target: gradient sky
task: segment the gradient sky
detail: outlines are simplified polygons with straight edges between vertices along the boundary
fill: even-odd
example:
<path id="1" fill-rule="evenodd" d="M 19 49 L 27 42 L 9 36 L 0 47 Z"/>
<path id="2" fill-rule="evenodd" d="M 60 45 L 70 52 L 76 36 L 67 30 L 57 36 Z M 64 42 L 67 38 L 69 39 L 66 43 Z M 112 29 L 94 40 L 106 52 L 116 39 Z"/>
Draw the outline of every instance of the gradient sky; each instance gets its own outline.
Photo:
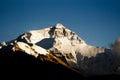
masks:
<path id="1" fill-rule="evenodd" d="M 114 42 L 115 39 L 120 36 L 120 0 L 0 0 L 0 42 L 7 41 L 11 40 L 17 37 L 21 34 L 30 30 L 40 29 L 44 28 L 49 27 L 57 23 L 61 23 L 68 28 L 75 32 L 84 40 L 89 44 L 91 45 L 103 47 L 109 47 L 109 44 Z"/>

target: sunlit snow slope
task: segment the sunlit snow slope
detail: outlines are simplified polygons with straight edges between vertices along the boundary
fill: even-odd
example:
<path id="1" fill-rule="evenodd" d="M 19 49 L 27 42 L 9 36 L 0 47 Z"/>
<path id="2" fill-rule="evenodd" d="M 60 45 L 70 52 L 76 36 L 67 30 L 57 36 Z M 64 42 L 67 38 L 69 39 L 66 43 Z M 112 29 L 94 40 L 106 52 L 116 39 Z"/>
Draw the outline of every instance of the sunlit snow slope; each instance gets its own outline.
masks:
<path id="1" fill-rule="evenodd" d="M 46 28 L 38 30 L 31 30 L 25 33 L 24 33 L 17 38 L 11 41 L 2 43 L 0 45 L 1 45 L 0 47 L 1 49 L 6 46 L 12 50 L 15 51 L 20 50 L 36 57 L 40 55 L 37 54 L 48 55 L 46 54 L 51 54 L 55 56 L 63 61 L 67 64 L 71 66 L 73 68 L 81 72 L 86 75 L 97 75 L 114 74 L 119 74 L 120 72 L 118 68 L 119 68 L 119 63 L 116 63 L 117 60 L 114 53 L 113 54 L 112 50 L 104 48 L 93 46 L 88 44 L 74 32 L 70 30 L 66 27 L 59 23 L 56 24 L 48 28 Z"/>

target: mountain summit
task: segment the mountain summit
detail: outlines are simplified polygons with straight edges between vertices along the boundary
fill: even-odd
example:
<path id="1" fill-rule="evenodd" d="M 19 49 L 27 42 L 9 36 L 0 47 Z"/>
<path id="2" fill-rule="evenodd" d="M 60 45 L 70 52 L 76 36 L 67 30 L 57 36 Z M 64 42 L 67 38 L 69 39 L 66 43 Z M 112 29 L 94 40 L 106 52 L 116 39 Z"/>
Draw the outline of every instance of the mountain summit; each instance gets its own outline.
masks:
<path id="1" fill-rule="evenodd" d="M 41 29 L 39 30 L 31 30 L 27 32 L 24 33 L 11 41 L 5 42 L 0 44 L 0 52 L 3 53 L 5 49 L 6 50 L 16 52 L 23 52 L 33 56 L 36 58 L 40 57 L 41 60 L 49 60 L 53 62 L 55 62 L 57 61 L 64 65 L 68 65 L 69 66 L 76 71 L 80 72 L 85 75 L 89 76 L 98 75 L 116 74 L 120 74 L 119 65 L 119 63 L 116 64 L 116 58 L 112 50 L 104 48 L 93 46 L 88 44 L 74 32 L 69 29 L 61 24 L 62 23 L 58 23 L 48 28 Z"/>
<path id="2" fill-rule="evenodd" d="M 53 27 L 58 28 L 62 28 L 60 29 L 66 28 L 60 23 L 58 23 Z"/>

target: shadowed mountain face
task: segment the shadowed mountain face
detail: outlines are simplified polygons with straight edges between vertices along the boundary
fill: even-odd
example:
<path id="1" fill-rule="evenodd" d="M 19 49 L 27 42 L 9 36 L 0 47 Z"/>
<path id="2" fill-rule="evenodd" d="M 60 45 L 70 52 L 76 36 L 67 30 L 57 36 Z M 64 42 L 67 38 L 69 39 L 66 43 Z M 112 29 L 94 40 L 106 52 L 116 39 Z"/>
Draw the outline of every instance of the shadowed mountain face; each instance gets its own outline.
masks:
<path id="1" fill-rule="evenodd" d="M 42 47 L 43 48 L 48 49 L 52 47 L 53 46 L 54 38 L 46 38 L 42 40 L 41 41 L 36 43 L 36 45 L 38 45 Z"/>
<path id="2" fill-rule="evenodd" d="M 10 76 L 10 74 L 15 75 L 19 77 L 23 77 L 34 78 L 38 79 L 38 78 L 42 79 L 46 79 L 46 80 L 50 79 L 54 80 L 59 79 L 69 79 L 71 80 L 76 79 L 80 79 L 85 80 L 86 78 L 84 76 L 69 68 L 56 61 L 55 62 L 50 60 L 50 58 L 46 58 L 46 56 L 41 55 L 37 58 L 33 57 L 35 56 L 28 55 L 28 54 L 21 51 L 14 52 L 11 50 L 9 50 L 5 48 L 4 48 L 0 50 L 0 60 L 1 70 L 0 68 L 2 75 L 6 76 Z M 3 74 L 4 72 L 6 74 Z M 3 70 L 3 73 L 2 72 Z"/>
<path id="3" fill-rule="evenodd" d="M 87 77 L 65 66 L 58 62 L 59 63 L 55 63 L 51 61 L 44 59 L 44 60 L 39 57 L 40 58 L 36 58 L 33 56 L 29 55 L 26 53 L 19 51 L 21 52 L 17 51 L 19 52 L 14 52 L 10 50 L 9 50 L 4 49 L 0 51 L 0 61 L 1 69 L 0 69 L 2 74 L 0 75 L 7 76 L 5 77 L 10 76 L 10 75 L 12 71 L 12 75 L 14 75 L 19 78 L 19 77 L 22 78 L 26 77 L 31 78 L 38 79 L 38 78 L 46 80 L 52 79 L 53 80 L 61 79 L 62 80 L 66 79 L 73 80 L 119 80 L 120 78 L 120 76 L 118 75 L 109 75 L 99 76 Z M 10 79 L 16 79 L 16 78 L 11 76 L 11 77 L 8 78 Z M 40 56 L 43 58 L 44 58 L 44 56 Z"/>
<path id="4" fill-rule="evenodd" d="M 41 74 L 34 74 L 39 76 L 42 78 L 46 79 L 48 78 L 54 80 L 58 79 L 81 80 L 88 80 L 90 79 L 95 80 L 108 79 L 110 78 L 114 80 L 115 79 L 119 77 L 120 72 L 119 65 L 120 67 L 118 56 L 116 59 L 116 55 L 115 55 L 112 50 L 104 48 L 93 46 L 86 44 L 84 40 L 83 40 L 74 32 L 68 29 L 61 24 L 59 23 L 52 27 L 39 30 L 33 30 L 25 33 L 21 35 L 17 38 L 11 41 L 1 43 L 0 46 L 0 62 L 1 66 L 8 65 L 15 65 L 16 68 L 14 73 L 17 73 L 22 71 L 23 74 L 27 74 L 32 75 L 29 77 L 32 77 L 33 73 L 29 72 L 29 70 L 34 72 L 35 73 L 37 72 Z M 19 70 L 18 66 L 23 66 L 20 68 L 24 68 L 21 70 Z M 9 70 L 13 70 L 14 69 L 5 68 Z M 35 64 L 33 68 L 31 64 Z M 49 77 L 44 77 L 44 75 L 48 76 Z"/>

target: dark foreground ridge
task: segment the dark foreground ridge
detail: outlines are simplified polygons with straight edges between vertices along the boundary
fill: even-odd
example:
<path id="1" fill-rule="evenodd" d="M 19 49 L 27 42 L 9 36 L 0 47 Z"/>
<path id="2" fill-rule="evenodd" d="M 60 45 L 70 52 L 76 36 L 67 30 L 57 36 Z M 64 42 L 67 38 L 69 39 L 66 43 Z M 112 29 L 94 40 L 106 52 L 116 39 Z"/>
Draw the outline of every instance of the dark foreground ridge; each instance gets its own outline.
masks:
<path id="1" fill-rule="evenodd" d="M 0 71 L 2 72 L 0 72 L 3 76 L 7 76 L 5 77 L 6 79 L 9 75 L 10 76 L 9 78 L 13 78 L 17 79 L 21 78 L 24 79 L 24 77 L 36 79 L 45 80 L 66 80 L 64 79 L 69 80 L 120 80 L 120 76 L 118 75 L 114 75 L 98 76 L 90 77 L 86 77 L 76 72 L 75 71 L 60 64 L 52 62 L 48 60 L 45 60 L 43 61 L 32 56 L 22 52 L 16 52 L 5 50 L 0 50 L 0 64 L 1 66 Z M 5 53 L 2 53 L 3 52 Z M 18 78 L 15 78 L 16 77 Z"/>

